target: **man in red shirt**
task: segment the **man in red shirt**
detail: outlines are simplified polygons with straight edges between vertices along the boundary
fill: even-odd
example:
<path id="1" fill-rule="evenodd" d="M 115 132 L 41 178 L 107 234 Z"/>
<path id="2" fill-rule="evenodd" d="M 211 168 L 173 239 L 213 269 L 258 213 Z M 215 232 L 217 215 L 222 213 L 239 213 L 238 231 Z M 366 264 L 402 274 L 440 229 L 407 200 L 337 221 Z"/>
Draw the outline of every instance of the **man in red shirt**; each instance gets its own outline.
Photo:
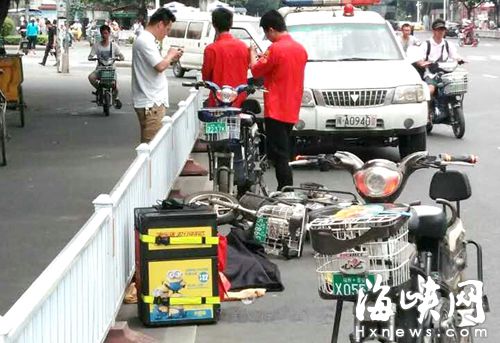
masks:
<path id="1" fill-rule="evenodd" d="M 232 12 L 224 8 L 218 8 L 212 12 L 212 24 L 216 31 L 216 37 L 215 42 L 207 46 L 204 51 L 204 57 L 202 69 L 202 80 L 209 81 L 216 83 L 220 87 L 226 85 L 234 87 L 247 83 L 247 74 L 249 62 L 249 52 L 247 46 L 240 40 L 233 37 L 229 32 L 232 26 L 233 20 L 233 16 Z M 241 93 L 232 105 L 239 108 L 242 102 L 246 99 L 246 93 Z M 216 106 L 217 102 L 212 93 L 209 96 L 208 106 Z"/>
<path id="2" fill-rule="evenodd" d="M 293 39 L 288 33 L 284 19 L 278 11 L 272 9 L 261 17 L 260 24 L 267 38 L 273 43 L 263 55 L 259 58 L 255 49 L 250 49 L 250 67 L 254 78 L 264 78 L 264 85 L 268 92 L 264 94 L 265 120 L 266 135 L 269 158 L 274 162 L 279 191 L 285 186 L 293 185 L 293 178 L 292 171 L 288 164 L 290 157 L 290 138 L 293 125 L 297 122 L 303 95 L 304 71 L 308 56 L 304 47 Z"/>

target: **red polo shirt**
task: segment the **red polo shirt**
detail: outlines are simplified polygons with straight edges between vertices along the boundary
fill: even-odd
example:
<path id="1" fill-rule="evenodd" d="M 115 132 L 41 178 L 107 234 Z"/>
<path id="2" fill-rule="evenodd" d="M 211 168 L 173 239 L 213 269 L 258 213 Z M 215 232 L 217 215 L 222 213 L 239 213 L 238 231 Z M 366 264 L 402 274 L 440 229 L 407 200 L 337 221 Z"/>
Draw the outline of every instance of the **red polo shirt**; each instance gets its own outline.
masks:
<path id="1" fill-rule="evenodd" d="M 249 62 L 249 54 L 248 47 L 240 40 L 235 38 L 228 32 L 224 32 L 219 35 L 215 42 L 209 45 L 205 48 L 203 65 L 202 70 L 202 80 L 209 81 L 216 83 L 220 87 L 227 85 L 234 87 L 247 83 L 247 74 Z M 239 107 L 246 97 L 246 93 L 241 93 L 232 106 Z M 215 106 L 216 102 L 213 94 L 210 94 L 208 106 Z"/>
<path id="2" fill-rule="evenodd" d="M 259 59 L 257 63 L 251 68 L 252 75 L 257 78 L 264 77 L 264 85 L 268 92 L 264 93 L 265 113 L 265 117 L 288 123 L 297 123 L 303 95 L 304 75 L 304 71 L 308 56 L 304 47 L 293 39 L 287 32 L 278 38 Z"/>

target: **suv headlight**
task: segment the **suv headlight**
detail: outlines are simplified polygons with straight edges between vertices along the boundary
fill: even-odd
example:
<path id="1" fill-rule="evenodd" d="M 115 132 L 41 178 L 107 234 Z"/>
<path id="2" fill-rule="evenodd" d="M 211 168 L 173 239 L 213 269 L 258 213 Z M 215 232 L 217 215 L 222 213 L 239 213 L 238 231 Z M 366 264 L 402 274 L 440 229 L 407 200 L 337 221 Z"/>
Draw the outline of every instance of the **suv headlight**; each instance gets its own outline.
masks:
<path id="1" fill-rule="evenodd" d="M 410 86 L 401 86 L 396 88 L 392 102 L 396 104 L 413 103 L 419 103 L 425 101 L 424 91 L 422 85 L 414 85 Z"/>
<path id="2" fill-rule="evenodd" d="M 303 92 L 301 107 L 314 107 L 316 104 L 314 99 L 313 92 L 309 89 L 305 88 Z"/>

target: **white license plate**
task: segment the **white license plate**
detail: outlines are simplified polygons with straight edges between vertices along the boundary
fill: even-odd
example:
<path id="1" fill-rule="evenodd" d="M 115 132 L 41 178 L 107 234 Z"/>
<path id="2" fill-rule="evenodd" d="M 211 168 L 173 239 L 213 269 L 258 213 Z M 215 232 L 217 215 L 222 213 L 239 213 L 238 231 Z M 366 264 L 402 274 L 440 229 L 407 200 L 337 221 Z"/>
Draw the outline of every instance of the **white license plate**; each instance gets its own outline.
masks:
<path id="1" fill-rule="evenodd" d="M 375 128 L 377 125 L 377 119 L 375 115 L 337 115 L 336 118 L 336 127 L 360 128 Z"/>

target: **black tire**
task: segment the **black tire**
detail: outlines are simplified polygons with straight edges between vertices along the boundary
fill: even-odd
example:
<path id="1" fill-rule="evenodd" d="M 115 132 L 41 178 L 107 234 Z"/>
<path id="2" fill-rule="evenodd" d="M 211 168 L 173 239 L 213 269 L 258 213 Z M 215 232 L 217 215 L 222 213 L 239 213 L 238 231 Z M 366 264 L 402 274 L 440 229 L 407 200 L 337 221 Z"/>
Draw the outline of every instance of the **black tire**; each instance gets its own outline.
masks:
<path id="1" fill-rule="evenodd" d="M 172 67 L 173 72 L 174 76 L 178 78 L 182 78 L 184 75 L 186 71 L 186 69 L 182 68 L 182 67 L 179 61 L 177 61 Z"/>
<path id="2" fill-rule="evenodd" d="M 227 170 L 219 170 L 218 175 L 218 179 L 217 177 L 218 183 L 218 188 L 219 192 L 225 193 L 229 194 L 229 187 L 230 189 L 229 180 L 229 171 Z"/>
<path id="3" fill-rule="evenodd" d="M 403 158 L 412 153 L 419 151 L 426 151 L 426 131 L 419 133 L 411 135 L 399 136 L 399 149 L 400 157 Z"/>
<path id="4" fill-rule="evenodd" d="M 433 124 L 430 120 L 426 125 L 426 130 L 427 134 L 430 134 L 432 132 L 433 128 Z"/>
<path id="5" fill-rule="evenodd" d="M 103 94 L 103 112 L 105 116 L 109 116 L 110 114 L 111 99 L 111 95 L 110 92 L 106 91 L 104 91 Z"/>
<path id="6" fill-rule="evenodd" d="M 212 191 L 204 191 L 202 192 L 197 192 L 187 196 L 184 200 L 186 204 L 195 203 L 199 203 L 204 205 L 211 206 L 209 200 L 210 198 L 214 198 L 218 199 L 235 204 L 238 204 L 238 200 L 230 194 L 220 192 Z M 234 220 L 236 216 L 235 211 L 215 205 L 214 208 L 216 212 L 217 216 L 217 225 L 227 224 Z"/>
<path id="7" fill-rule="evenodd" d="M 464 136 L 465 132 L 465 120 L 464 116 L 463 109 L 462 107 L 457 107 L 453 109 L 454 115 L 454 123 L 452 126 L 453 132 L 456 138 L 460 139 Z"/>

